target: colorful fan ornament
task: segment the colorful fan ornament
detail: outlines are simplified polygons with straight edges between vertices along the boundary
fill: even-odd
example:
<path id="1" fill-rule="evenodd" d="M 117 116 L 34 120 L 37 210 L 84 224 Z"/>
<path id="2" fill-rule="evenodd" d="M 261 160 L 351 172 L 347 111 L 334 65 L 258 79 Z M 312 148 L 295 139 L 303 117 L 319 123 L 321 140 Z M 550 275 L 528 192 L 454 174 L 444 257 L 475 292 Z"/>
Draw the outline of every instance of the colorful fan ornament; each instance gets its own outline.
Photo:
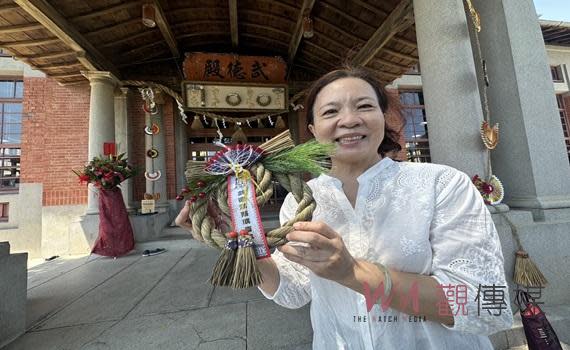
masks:
<path id="1" fill-rule="evenodd" d="M 285 237 L 292 229 L 292 225 L 298 221 L 310 221 L 316 205 L 310 188 L 301 178 L 302 173 L 310 173 L 315 176 L 327 171 L 330 167 L 330 157 L 335 147 L 331 144 L 320 144 L 313 140 L 295 147 L 288 130 L 259 146 L 247 144 L 226 145 L 215 143 L 223 148 L 207 161 L 188 161 L 186 173 L 188 184 L 176 198 L 182 200 L 189 197 L 191 204 L 191 218 L 194 234 L 202 238 L 206 244 L 221 250 L 221 254 L 213 269 L 210 281 L 213 285 L 237 288 L 246 288 L 255 286 L 263 281 L 255 260 L 270 257 L 270 250 L 287 242 Z M 299 205 L 294 217 L 279 228 L 266 233 L 263 227 L 259 208 L 270 200 L 273 194 L 273 181 L 278 181 L 287 191 L 291 192 Z"/>
<path id="2" fill-rule="evenodd" d="M 493 174 L 488 181 L 484 181 L 477 175 L 472 177 L 472 181 L 480 193 L 483 198 L 485 203 L 489 205 L 496 205 L 502 202 L 504 195 L 504 189 L 502 184 L 498 178 Z"/>

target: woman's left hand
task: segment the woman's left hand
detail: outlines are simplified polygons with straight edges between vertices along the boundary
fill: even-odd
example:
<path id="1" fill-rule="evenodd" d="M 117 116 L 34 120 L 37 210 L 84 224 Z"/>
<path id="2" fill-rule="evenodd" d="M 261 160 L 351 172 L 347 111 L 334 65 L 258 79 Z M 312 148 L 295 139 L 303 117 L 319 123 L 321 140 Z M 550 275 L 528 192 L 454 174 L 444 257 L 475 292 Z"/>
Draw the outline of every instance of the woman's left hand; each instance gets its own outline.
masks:
<path id="1" fill-rule="evenodd" d="M 351 278 L 354 274 L 356 261 L 348 251 L 340 235 L 326 224 L 322 222 L 298 222 L 293 225 L 294 231 L 290 232 L 286 237 L 289 241 L 306 243 L 308 246 L 286 244 L 279 248 L 279 249 L 287 259 L 305 266 L 320 277 L 339 282 Z"/>

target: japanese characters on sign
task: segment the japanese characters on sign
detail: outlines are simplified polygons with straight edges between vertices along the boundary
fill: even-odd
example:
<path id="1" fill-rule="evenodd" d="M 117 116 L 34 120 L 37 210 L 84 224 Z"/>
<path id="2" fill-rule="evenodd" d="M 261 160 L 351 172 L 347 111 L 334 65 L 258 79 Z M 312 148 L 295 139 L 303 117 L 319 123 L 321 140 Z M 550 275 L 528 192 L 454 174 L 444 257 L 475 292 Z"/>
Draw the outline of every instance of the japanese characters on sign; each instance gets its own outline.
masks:
<path id="1" fill-rule="evenodd" d="M 279 57 L 251 56 L 243 56 L 228 54 L 204 53 L 187 53 L 184 63 L 184 73 L 187 80 L 203 81 L 234 82 L 244 82 L 266 84 L 282 84 L 286 82 L 286 64 L 284 60 Z"/>

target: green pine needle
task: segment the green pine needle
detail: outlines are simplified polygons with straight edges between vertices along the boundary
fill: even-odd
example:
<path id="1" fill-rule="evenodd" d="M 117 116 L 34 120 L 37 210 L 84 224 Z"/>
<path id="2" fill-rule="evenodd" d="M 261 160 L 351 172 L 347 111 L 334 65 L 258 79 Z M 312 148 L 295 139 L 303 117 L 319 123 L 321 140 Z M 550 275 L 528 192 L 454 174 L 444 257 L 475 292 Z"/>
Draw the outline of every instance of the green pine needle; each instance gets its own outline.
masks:
<path id="1" fill-rule="evenodd" d="M 315 139 L 311 141 L 298 145 L 291 149 L 286 150 L 270 156 L 262 160 L 263 165 L 269 170 L 275 173 L 303 173 L 308 172 L 315 176 L 328 172 L 330 168 L 330 157 L 335 148 L 335 144 L 324 144 L 318 143 Z"/>

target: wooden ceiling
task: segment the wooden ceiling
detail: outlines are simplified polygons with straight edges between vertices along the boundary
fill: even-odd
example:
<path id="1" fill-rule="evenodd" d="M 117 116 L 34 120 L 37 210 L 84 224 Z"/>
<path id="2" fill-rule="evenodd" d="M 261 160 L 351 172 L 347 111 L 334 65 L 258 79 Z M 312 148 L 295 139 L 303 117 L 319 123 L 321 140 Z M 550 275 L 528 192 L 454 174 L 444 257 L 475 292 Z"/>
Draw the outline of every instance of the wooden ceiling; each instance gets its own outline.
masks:
<path id="1" fill-rule="evenodd" d="M 86 81 L 80 72 L 86 70 L 100 70 L 111 71 L 121 79 L 153 80 L 178 88 L 182 77 L 181 67 L 185 52 L 213 52 L 249 55 L 280 56 L 288 62 L 289 80 L 299 86 L 344 63 L 363 64 L 375 69 L 386 82 L 392 81 L 418 62 L 418 57 L 413 20 L 412 0 L 352 0 L 167 0 L 13 0 L 0 0 L 0 46 L 17 58 L 42 71 L 62 84 L 74 84 Z M 142 24 L 142 6 L 147 2 L 156 7 L 156 27 L 150 29 Z M 314 36 L 309 39 L 303 37 L 303 16 L 308 16 L 313 19 Z"/>

